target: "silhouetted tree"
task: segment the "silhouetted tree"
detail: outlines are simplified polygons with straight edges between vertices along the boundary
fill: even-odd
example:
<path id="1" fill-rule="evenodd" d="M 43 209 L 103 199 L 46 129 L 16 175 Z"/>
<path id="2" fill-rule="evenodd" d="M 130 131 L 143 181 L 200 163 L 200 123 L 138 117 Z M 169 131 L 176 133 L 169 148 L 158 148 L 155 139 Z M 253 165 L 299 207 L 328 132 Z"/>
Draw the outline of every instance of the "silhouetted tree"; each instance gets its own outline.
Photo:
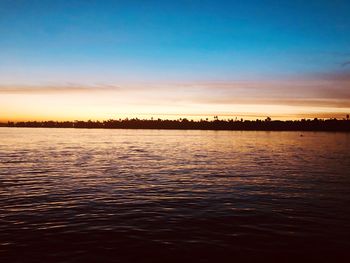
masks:
<path id="1" fill-rule="evenodd" d="M 236 121 L 232 119 L 222 120 L 215 119 L 211 121 L 205 120 L 195 121 L 191 118 L 190 122 L 187 118 L 180 118 L 179 120 L 145 119 L 137 119 L 139 118 L 127 119 L 129 118 L 115 120 L 111 119 L 103 122 L 90 120 L 88 121 L 79 121 L 77 120 L 73 122 L 66 121 L 64 122 L 48 121 L 39 122 L 35 121 L 21 122 L 11 122 L 0 124 L 0 126 L 15 127 L 33 127 L 56 128 L 96 128 L 119 129 L 187 129 L 218 130 L 269 130 L 312 131 L 345 131 L 350 132 L 350 127 L 349 116 L 347 115 L 347 119 L 339 120 L 333 118 L 325 120 L 316 118 L 312 120 L 308 119 L 302 119 L 299 121 L 272 121 L 270 117 L 268 117 L 263 121 L 259 119 L 255 121 L 246 120 Z"/>

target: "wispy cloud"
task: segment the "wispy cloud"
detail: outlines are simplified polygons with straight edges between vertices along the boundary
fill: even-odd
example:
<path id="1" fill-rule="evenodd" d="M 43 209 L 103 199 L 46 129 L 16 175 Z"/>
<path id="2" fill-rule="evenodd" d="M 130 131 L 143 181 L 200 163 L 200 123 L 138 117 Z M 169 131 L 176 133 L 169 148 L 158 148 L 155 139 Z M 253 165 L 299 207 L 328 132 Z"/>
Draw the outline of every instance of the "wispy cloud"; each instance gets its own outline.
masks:
<path id="1" fill-rule="evenodd" d="M 227 105 L 231 107 L 235 105 L 276 105 L 314 107 L 350 108 L 350 72 L 332 72 L 334 73 L 312 74 L 281 79 L 254 81 L 248 80 L 234 81 L 214 82 L 202 81 L 162 83 L 130 83 L 121 85 L 117 84 L 105 84 L 83 85 L 67 83 L 64 85 L 49 85 L 39 86 L 17 85 L 8 86 L 4 85 L 0 86 L 0 94 L 21 94 L 25 95 L 32 94 L 53 94 L 58 95 L 104 93 L 104 96 L 98 96 L 101 105 L 114 105 L 119 102 L 130 105 L 158 106 L 165 105 L 183 105 L 183 107 L 190 105 L 194 106 L 199 105 Z M 119 96 L 112 96 L 112 92 L 118 92 Z"/>
<path id="2" fill-rule="evenodd" d="M 120 87 L 113 85 L 94 85 L 90 86 L 70 84 L 64 85 L 36 85 L 38 86 L 30 85 L 0 85 L 0 93 L 5 94 L 57 94 L 78 93 L 85 93 L 102 92 L 119 91 Z"/>
<path id="3" fill-rule="evenodd" d="M 350 61 L 345 61 L 347 62 L 342 63 L 342 67 L 346 67 L 346 66 L 350 65 Z"/>
<path id="4" fill-rule="evenodd" d="M 177 84 L 179 89 L 188 90 L 183 96 L 194 103 L 219 104 L 258 104 L 275 105 L 325 107 L 350 107 L 350 73 L 346 72 L 338 73 L 316 74 L 286 79 L 273 80 L 251 81 L 212 82 L 204 82 Z"/>

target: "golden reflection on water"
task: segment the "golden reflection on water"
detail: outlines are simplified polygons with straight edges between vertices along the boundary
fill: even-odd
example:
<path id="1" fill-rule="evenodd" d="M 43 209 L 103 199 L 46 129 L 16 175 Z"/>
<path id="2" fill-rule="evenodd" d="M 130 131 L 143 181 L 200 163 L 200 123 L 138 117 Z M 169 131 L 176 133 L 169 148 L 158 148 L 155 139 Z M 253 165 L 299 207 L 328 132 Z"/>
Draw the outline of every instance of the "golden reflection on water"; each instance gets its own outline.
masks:
<path id="1" fill-rule="evenodd" d="M 340 249 L 348 244 L 345 228 L 349 227 L 350 150 L 350 134 L 340 133 L 304 132 L 302 138 L 299 132 L 209 131 L 141 130 L 108 130 L 0 128 L 0 183 L 1 219 L 0 232 L 3 244 L 12 244 L 15 251 L 22 243 L 33 251 L 41 247 L 32 240 L 33 235 L 43 232 L 48 239 L 64 240 L 67 235 L 81 236 L 88 233 L 91 238 L 85 237 L 88 247 L 115 247 L 119 236 L 123 233 L 123 246 L 145 246 L 145 241 L 166 244 L 170 247 L 186 243 L 188 239 L 194 244 L 213 247 L 230 247 L 250 239 L 244 248 L 254 251 L 270 242 L 271 235 L 287 241 L 294 236 L 301 237 L 300 241 L 309 239 L 315 235 L 327 240 L 326 248 Z M 100 238 L 100 231 L 109 231 L 110 239 Z M 282 252 L 281 243 L 272 243 Z M 182 237 L 181 232 L 187 232 L 190 238 Z M 261 237 L 261 243 L 255 240 L 257 235 Z M 75 256 L 76 250 L 68 251 Z M 130 237 L 134 242 L 128 243 Z"/>

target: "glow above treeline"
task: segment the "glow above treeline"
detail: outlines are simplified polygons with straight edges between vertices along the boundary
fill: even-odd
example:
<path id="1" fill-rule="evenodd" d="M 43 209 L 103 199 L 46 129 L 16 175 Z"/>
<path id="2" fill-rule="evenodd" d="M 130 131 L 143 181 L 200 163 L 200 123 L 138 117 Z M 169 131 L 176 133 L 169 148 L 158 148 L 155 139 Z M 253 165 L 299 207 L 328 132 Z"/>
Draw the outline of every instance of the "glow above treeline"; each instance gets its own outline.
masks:
<path id="1" fill-rule="evenodd" d="M 255 119 L 270 116 L 276 119 L 325 118 L 335 117 L 342 118 L 350 111 L 350 100 L 344 96 L 343 85 L 336 80 L 317 81 L 315 88 L 315 81 L 307 81 L 303 82 L 290 80 L 281 82 L 274 81 L 253 83 L 249 82 L 214 83 L 177 83 L 158 85 L 152 84 L 117 86 L 118 85 L 88 86 L 79 85 L 63 86 L 5 86 L 1 87 L 0 108 L 2 113 L 0 121 L 17 120 L 74 120 L 78 119 L 85 120 L 91 119 L 98 120 L 121 118 L 158 118 L 177 119 L 183 117 L 198 119 L 212 117 L 216 115 L 226 118 L 236 118 Z M 264 93 L 258 91 L 264 89 Z M 302 92 L 303 88 L 308 90 Z"/>
<path id="2" fill-rule="evenodd" d="M 350 112 L 350 3 L 346 1 L 284 1 L 282 5 L 277 1 L 126 1 L 0 1 L 0 58 L 0 121 L 17 120 L 99 120 L 128 117 L 177 119 L 183 117 L 198 119 L 216 115 L 228 118 L 238 118 L 255 119 L 270 116 L 276 119 L 325 118 L 333 117 L 342 118 Z"/>

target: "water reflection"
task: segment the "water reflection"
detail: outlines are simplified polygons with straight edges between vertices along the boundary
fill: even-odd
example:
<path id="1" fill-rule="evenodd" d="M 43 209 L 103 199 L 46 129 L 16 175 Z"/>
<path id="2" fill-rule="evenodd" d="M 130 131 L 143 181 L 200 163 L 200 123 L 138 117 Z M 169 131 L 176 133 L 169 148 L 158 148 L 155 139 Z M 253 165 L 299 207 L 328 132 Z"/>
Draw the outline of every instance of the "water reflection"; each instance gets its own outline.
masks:
<path id="1" fill-rule="evenodd" d="M 302 256 L 317 257 L 324 259 L 339 259 L 347 255 L 349 246 L 350 220 L 350 152 L 350 135 L 345 133 L 304 133 L 302 138 L 298 132 L 247 132 L 203 131 L 37 129 L 0 128 L 0 251 L 8 261 L 24 260 L 35 261 L 49 260 L 70 262 L 91 261 L 115 261 L 119 259 L 150 261 L 212 260 L 231 261 L 232 257 L 239 259 L 267 257 L 289 259 Z"/>

